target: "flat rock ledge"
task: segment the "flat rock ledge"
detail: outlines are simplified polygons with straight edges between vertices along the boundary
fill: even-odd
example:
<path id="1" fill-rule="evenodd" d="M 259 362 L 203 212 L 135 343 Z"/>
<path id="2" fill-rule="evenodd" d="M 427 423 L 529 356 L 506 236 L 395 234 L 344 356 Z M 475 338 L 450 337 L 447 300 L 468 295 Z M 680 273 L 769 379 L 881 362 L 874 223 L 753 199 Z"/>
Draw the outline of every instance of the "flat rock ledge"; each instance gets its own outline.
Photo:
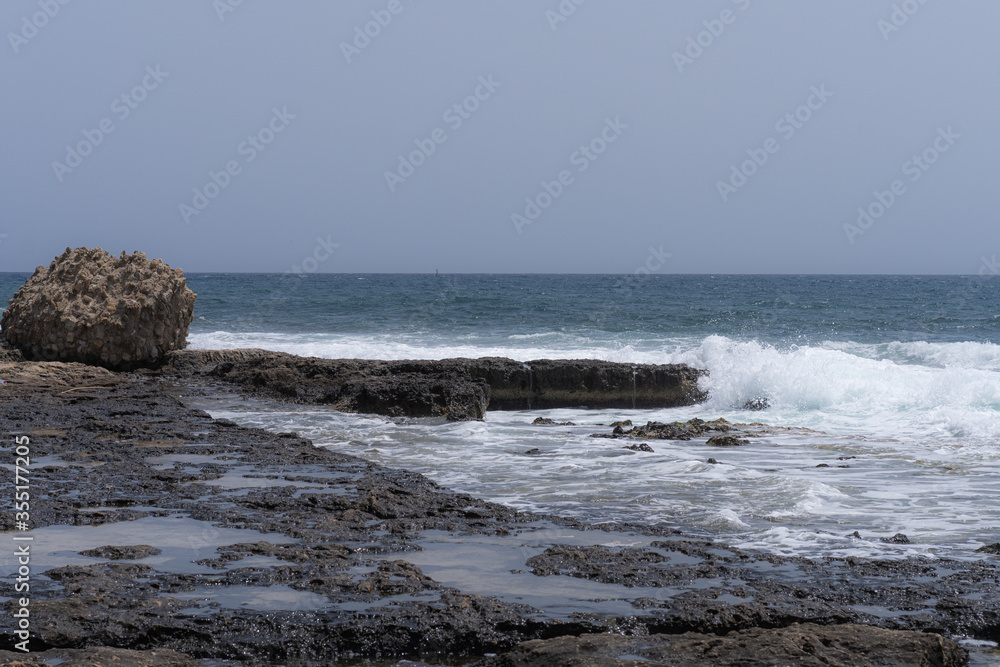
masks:
<path id="1" fill-rule="evenodd" d="M 895 631 L 854 624 L 823 626 L 812 624 L 797 624 L 786 628 L 774 629 L 753 628 L 734 632 L 721 636 L 692 633 L 635 637 L 610 634 L 571 636 L 524 642 L 508 653 L 478 662 L 475 667 L 546 667 L 552 665 L 571 665 L 575 667 L 666 666 L 761 667 L 777 665 L 867 667 L 956 667 L 967 664 L 968 652 L 955 642 L 940 635 L 910 631 Z"/>
<path id="2" fill-rule="evenodd" d="M 690 405 L 705 400 L 708 395 L 697 387 L 697 380 L 707 372 L 680 364 L 664 365 L 624 364 L 593 360 L 540 360 L 521 362 L 505 358 L 455 359 L 432 361 L 331 360 L 253 349 L 234 350 L 178 351 L 168 355 L 162 371 L 181 375 L 213 377 L 238 386 L 248 393 L 297 402 L 328 405 L 345 412 L 371 413 L 397 417 L 446 417 L 452 420 L 481 420 L 486 410 L 518 410 L 575 407 L 608 408 L 663 408 Z"/>

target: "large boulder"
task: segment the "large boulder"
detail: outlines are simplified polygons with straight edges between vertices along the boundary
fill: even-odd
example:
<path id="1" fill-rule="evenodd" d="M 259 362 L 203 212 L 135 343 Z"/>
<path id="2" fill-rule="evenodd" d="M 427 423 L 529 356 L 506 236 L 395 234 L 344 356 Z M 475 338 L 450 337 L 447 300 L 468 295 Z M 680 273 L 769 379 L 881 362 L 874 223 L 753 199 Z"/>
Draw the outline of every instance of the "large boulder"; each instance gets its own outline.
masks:
<path id="1" fill-rule="evenodd" d="M 75 361 L 118 370 L 156 364 L 167 352 L 185 347 L 196 296 L 187 286 L 182 269 L 173 269 L 159 259 L 149 261 L 142 252 L 116 257 L 99 248 L 68 249 L 47 267 L 40 266 L 15 295 L 0 321 L 3 337 L 30 360 L 49 361 Z"/>

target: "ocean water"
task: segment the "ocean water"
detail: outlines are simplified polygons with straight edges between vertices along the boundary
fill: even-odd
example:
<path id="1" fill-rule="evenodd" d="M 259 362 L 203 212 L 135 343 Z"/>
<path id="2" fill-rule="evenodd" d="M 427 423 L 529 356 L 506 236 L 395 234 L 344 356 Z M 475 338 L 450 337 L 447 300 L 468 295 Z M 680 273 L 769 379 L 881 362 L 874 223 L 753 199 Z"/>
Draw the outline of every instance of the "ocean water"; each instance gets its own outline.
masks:
<path id="1" fill-rule="evenodd" d="M 524 361 L 540 358 L 592 358 L 631 363 L 687 363 L 711 372 L 701 383 L 711 397 L 702 405 L 666 410 L 591 410 L 583 408 L 533 412 L 489 412 L 484 422 L 454 423 L 342 414 L 319 406 L 294 406 L 222 396 L 201 407 L 244 424 L 299 431 L 321 445 L 423 473 L 446 486 L 520 508 L 569 515 L 590 521 L 664 524 L 749 547 L 800 555 L 969 557 L 976 547 L 1000 540 L 1000 291 L 1000 277 L 882 276 L 760 276 L 344 275 L 188 274 L 189 286 L 199 294 L 189 340 L 192 348 L 258 347 L 320 357 L 393 359 L 504 356 Z M 626 451 L 621 441 L 590 438 L 618 419 L 669 421 L 694 417 L 766 424 L 747 447 L 719 450 L 694 442 L 651 441 L 654 453 Z M 0 299 L 5 300 L 27 276 L 0 273 Z M 538 415 L 577 425 L 543 428 L 529 424 Z M 770 408 L 757 412 L 742 410 L 748 399 L 766 397 Z M 879 539 L 905 532 L 911 544 L 888 544 Z"/>

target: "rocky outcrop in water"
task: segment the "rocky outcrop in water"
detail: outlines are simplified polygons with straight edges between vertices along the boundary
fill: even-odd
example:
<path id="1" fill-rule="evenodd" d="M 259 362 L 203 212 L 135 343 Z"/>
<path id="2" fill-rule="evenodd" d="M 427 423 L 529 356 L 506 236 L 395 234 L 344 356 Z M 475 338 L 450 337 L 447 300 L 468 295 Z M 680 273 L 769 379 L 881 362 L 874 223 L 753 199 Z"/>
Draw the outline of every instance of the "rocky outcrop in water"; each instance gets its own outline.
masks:
<path id="1" fill-rule="evenodd" d="M 697 387 L 697 380 L 704 372 L 681 365 L 632 365 L 590 360 L 543 360 L 524 363 L 502 358 L 400 361 L 319 359 L 259 350 L 228 350 L 220 351 L 184 351 L 169 355 L 166 372 L 211 376 L 239 386 L 249 393 L 298 402 L 330 405 L 341 411 L 415 417 L 442 416 L 455 420 L 482 419 L 485 409 L 535 409 L 569 407 L 616 408 L 637 406 L 662 408 L 687 405 L 706 399 L 706 394 Z"/>
<path id="2" fill-rule="evenodd" d="M 705 421 L 698 418 L 694 418 L 686 422 L 677 422 L 665 423 L 650 421 L 646 425 L 636 426 L 626 430 L 620 425 L 615 425 L 611 434 L 595 434 L 591 437 L 612 438 L 621 438 L 626 437 L 644 439 L 690 440 L 708 433 L 726 433 L 733 429 L 734 425 L 722 418 L 710 421 Z M 746 440 L 736 443 L 717 446 L 733 446 L 746 443 Z M 718 444 L 710 441 L 709 444 Z M 733 436 L 733 440 L 739 440 Z M 626 422 L 631 425 L 630 421 Z"/>
<path id="3" fill-rule="evenodd" d="M 127 369 L 157 363 L 166 353 L 185 347 L 196 295 L 187 288 L 181 269 L 173 269 L 158 259 L 150 261 L 140 252 L 114 257 L 100 248 L 68 249 L 47 267 L 40 266 L 15 295 L 0 322 L 3 337 L 29 359 L 35 360 L 80 362 L 115 369 Z"/>

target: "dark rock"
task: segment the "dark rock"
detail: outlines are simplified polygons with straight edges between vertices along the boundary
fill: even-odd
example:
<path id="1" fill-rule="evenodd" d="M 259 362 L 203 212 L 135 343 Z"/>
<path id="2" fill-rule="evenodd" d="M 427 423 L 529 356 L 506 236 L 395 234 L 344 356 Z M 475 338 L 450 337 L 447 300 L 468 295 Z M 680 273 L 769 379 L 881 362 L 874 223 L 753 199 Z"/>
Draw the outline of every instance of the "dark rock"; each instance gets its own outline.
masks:
<path id="1" fill-rule="evenodd" d="M 858 457 L 854 456 L 842 456 L 837 459 L 842 461 L 855 459 Z"/>
<path id="2" fill-rule="evenodd" d="M 82 649 L 53 649 L 27 654 L 19 652 L 0 651 L 0 664 L 16 667 L 43 667 L 49 665 L 62 665 L 62 667 L 104 667 L 110 665 L 119 665 L 125 667 L 198 667 L 204 663 L 187 655 L 166 649 L 144 650 L 134 650 L 104 647 L 95 647 Z"/>
<path id="3" fill-rule="evenodd" d="M 724 637 L 694 633 L 674 635 L 658 634 L 634 637 L 617 634 L 594 634 L 523 642 L 510 652 L 475 663 L 477 667 L 547 667 L 551 665 L 573 665 L 577 667 L 620 667 L 627 665 L 658 667 L 762 667 L 774 665 L 865 667 L 905 667 L 914 665 L 944 667 L 960 667 L 967 664 L 968 652 L 954 641 L 940 635 L 902 630 L 889 630 L 854 624 L 826 626 L 803 624 L 777 629 L 754 628 L 732 632 Z"/>
<path id="4" fill-rule="evenodd" d="M 80 555 L 95 558 L 101 558 L 109 560 L 137 560 L 162 553 L 161 549 L 148 545 L 124 546 L 113 546 L 110 545 L 79 552 Z"/>
<path id="5" fill-rule="evenodd" d="M 647 444 L 645 443 L 641 443 L 622 447 L 625 449 L 634 451 L 653 452 L 655 451 Z"/>
<path id="6" fill-rule="evenodd" d="M 756 411 L 760 411 L 768 409 L 770 407 L 768 399 L 765 397 L 756 397 L 746 401 L 742 407 L 743 410 Z"/>
<path id="7" fill-rule="evenodd" d="M 689 440 L 705 433 L 716 432 L 726 433 L 734 427 L 726 420 L 721 418 L 708 422 L 695 418 L 685 422 L 674 422 L 670 423 L 650 422 L 643 426 L 636 426 L 626 431 L 621 425 L 615 425 L 611 435 L 596 434 L 592 437 L 609 437 L 613 438 L 626 437 L 651 439 Z"/>
<path id="8" fill-rule="evenodd" d="M 537 448 L 533 448 L 528 450 L 523 454 L 530 456 L 536 456 L 541 454 L 541 450 Z"/>
<path id="9" fill-rule="evenodd" d="M 901 533 L 898 533 L 893 536 L 889 538 L 880 538 L 880 541 L 887 543 L 896 544 L 909 544 L 910 541 L 906 535 Z"/>
<path id="10" fill-rule="evenodd" d="M 170 267 L 158 259 L 150 261 L 140 252 L 115 258 L 102 249 L 68 249 L 47 267 L 39 266 L 10 302 L 0 322 L 6 340 L 21 351 L 27 359 L 86 363 L 114 369 L 125 369 L 156 364 L 169 352 L 185 347 L 196 295 L 187 288 L 182 270 Z"/>
<path id="11" fill-rule="evenodd" d="M 614 427 L 629 427 L 633 426 L 631 420 L 622 420 L 620 421 L 616 421 L 609 424 L 609 426 Z"/>
<path id="12" fill-rule="evenodd" d="M 247 392 L 299 402 L 332 404 L 345 411 L 369 411 L 392 416 L 430 416 L 451 413 L 438 399 L 427 401 L 427 393 L 445 393 L 444 384 L 455 388 L 455 408 L 470 415 L 481 412 L 463 387 L 478 387 L 474 394 L 483 394 L 490 410 L 548 409 L 586 406 L 596 408 L 661 408 L 688 405 L 704 400 L 708 395 L 697 387 L 697 379 L 706 373 L 683 365 L 631 365 L 592 360 L 538 360 L 525 363 L 499 358 L 400 361 L 316 359 L 259 350 L 227 350 L 223 351 L 184 351 L 171 354 L 166 370 L 181 375 L 207 375 L 239 385 Z M 405 403 L 410 391 L 418 392 L 411 405 L 397 403 L 395 412 L 387 412 L 385 403 L 354 398 L 370 390 Z M 429 381 L 441 384 L 432 392 L 425 386 Z M 381 387 L 395 381 L 400 386 L 386 390 Z"/>
<path id="13" fill-rule="evenodd" d="M 744 438 L 740 438 L 734 435 L 720 435 L 718 436 L 713 436 L 707 440 L 706 444 L 710 446 L 721 447 L 730 447 L 741 446 L 749 444 L 749 440 Z"/>
<path id="14" fill-rule="evenodd" d="M 822 463 L 815 466 L 817 468 L 828 468 L 832 467 L 830 465 L 825 463 Z"/>
<path id="15" fill-rule="evenodd" d="M 571 422 L 556 422 L 549 418 L 539 417 L 532 421 L 532 425 L 542 425 L 565 426 L 575 426 L 575 424 Z"/>
<path id="16" fill-rule="evenodd" d="M 719 463 L 716 459 L 712 458 L 708 458 L 706 462 L 710 464 L 719 464 Z"/>
<path id="17" fill-rule="evenodd" d="M 859 539 L 863 539 L 861 535 L 858 531 L 854 531 L 854 532 L 846 536 L 852 538 Z"/>
<path id="18" fill-rule="evenodd" d="M 191 552 L 182 556 L 213 568 L 206 573 L 182 573 L 154 562 L 97 562 L 84 566 L 56 566 L 31 582 L 32 654 L 66 660 L 65 650 L 106 646 L 139 651 L 169 649 L 215 664 L 382 664 L 406 657 L 462 665 L 528 640 L 593 633 L 643 635 L 698 633 L 723 636 L 752 627 L 777 628 L 805 622 L 827 625 L 857 622 L 890 628 L 942 632 L 982 639 L 996 638 L 1000 603 L 995 591 L 1000 569 L 993 560 L 821 558 L 812 560 L 736 549 L 721 542 L 676 538 L 669 526 L 599 526 L 530 514 L 445 489 L 419 474 L 393 469 L 311 443 L 308 439 L 225 423 L 182 403 L 217 391 L 190 379 L 182 384 L 149 372 L 114 375 L 98 367 L 30 362 L 6 365 L 5 370 L 28 368 L 39 382 L 0 386 L 0 433 L 30 433 L 32 457 L 58 457 L 62 464 L 36 466 L 32 489 L 33 527 L 70 526 L 68 544 L 94 524 L 183 515 L 202 525 L 189 533 Z M 512 601 L 503 581 L 477 589 L 484 595 L 465 594 L 407 557 L 421 550 L 427 531 L 444 531 L 460 550 L 471 536 L 506 537 L 526 547 L 515 560 L 480 558 L 486 582 L 497 569 L 531 569 L 535 576 L 561 575 L 617 585 L 600 598 L 628 601 L 633 611 L 617 617 L 601 612 L 566 615 L 564 608 L 541 601 L 537 610 Z M 595 547 L 558 545 L 558 530 L 547 537 L 534 529 L 538 521 L 591 532 Z M 292 609 L 262 609 L 246 591 L 277 585 L 296 599 Z M 606 544 L 618 528 L 657 538 L 647 549 Z M 165 548 L 158 528 L 136 526 L 136 540 Z M 10 603 L 0 626 L 7 650 L 14 646 Z M 223 475 L 248 482 L 239 492 L 211 484 Z M 152 457 L 197 454 L 165 469 Z M 243 540 L 217 539 L 216 530 L 247 530 Z M 0 513 L 0 530 L 13 531 L 13 513 Z M 190 592 L 207 588 L 218 593 L 192 599 Z M 124 657 L 101 664 L 144 664 Z M 847 664 L 864 664 L 865 649 Z M 110 376 L 114 382 L 102 387 L 98 376 Z M 211 597 L 236 600 L 220 607 Z M 538 554 L 539 537 L 545 537 L 545 552 Z"/>
<path id="19" fill-rule="evenodd" d="M 8 343 L 1 334 L 0 336 L 0 364 L 21 362 L 24 361 L 24 356 L 19 350 Z"/>
<path id="20" fill-rule="evenodd" d="M 995 555 L 1000 555 L 1000 543 L 995 543 L 986 545 L 975 550 L 978 553 L 983 553 Z"/>

